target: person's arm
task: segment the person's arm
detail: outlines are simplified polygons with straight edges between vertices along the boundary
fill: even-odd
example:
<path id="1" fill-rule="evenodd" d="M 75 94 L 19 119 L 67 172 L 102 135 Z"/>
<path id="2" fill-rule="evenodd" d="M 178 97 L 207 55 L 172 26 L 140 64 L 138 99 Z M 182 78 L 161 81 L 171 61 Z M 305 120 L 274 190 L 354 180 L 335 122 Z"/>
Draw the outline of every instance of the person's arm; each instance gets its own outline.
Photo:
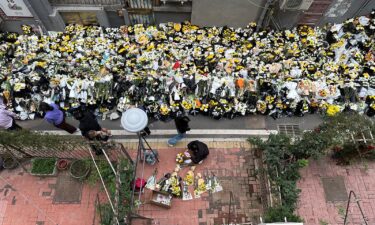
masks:
<path id="1" fill-rule="evenodd" d="M 198 157 L 193 153 L 191 157 L 192 162 L 195 164 L 197 164 L 201 161 L 199 157 Z"/>
<path id="2" fill-rule="evenodd" d="M 7 115 L 14 118 L 17 117 L 17 116 L 18 115 L 13 112 L 9 110 L 4 110 L 3 112 Z"/>
<path id="3" fill-rule="evenodd" d="M 52 103 L 49 105 L 55 109 L 59 109 L 59 106 L 56 104 L 54 103 Z"/>
<path id="4" fill-rule="evenodd" d="M 101 128 L 101 130 L 104 134 L 105 132 L 105 135 L 110 136 L 112 136 L 111 131 L 106 128 Z"/>

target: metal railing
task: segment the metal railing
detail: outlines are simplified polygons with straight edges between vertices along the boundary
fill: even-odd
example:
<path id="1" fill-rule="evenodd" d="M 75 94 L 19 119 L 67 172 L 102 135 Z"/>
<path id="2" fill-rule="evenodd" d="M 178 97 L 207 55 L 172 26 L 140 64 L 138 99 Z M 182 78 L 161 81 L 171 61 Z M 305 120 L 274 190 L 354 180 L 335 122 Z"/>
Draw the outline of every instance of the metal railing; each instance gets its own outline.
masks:
<path id="1" fill-rule="evenodd" d="M 122 5 L 126 2 L 123 0 L 49 0 L 50 4 L 53 5 L 96 5 L 94 6 L 101 5 Z"/>
<path id="2" fill-rule="evenodd" d="M 93 144 L 85 143 L 84 142 L 80 145 L 73 145 L 67 142 L 65 148 L 58 148 L 54 149 L 48 148 L 39 148 L 24 146 L 16 146 L 12 147 L 0 145 L 0 155 L 11 155 L 19 159 L 33 158 L 37 157 L 48 158 L 53 158 L 76 159 L 90 159 L 90 151 L 93 151 L 92 146 Z M 126 157 L 133 165 L 133 162 L 126 148 L 122 144 L 118 143 L 111 143 L 99 146 L 103 152 L 105 150 L 109 157 L 112 161 L 116 161 L 120 158 Z M 101 156 L 95 156 L 98 159 L 103 157 Z M 95 145 L 100 145 L 97 142 Z"/>

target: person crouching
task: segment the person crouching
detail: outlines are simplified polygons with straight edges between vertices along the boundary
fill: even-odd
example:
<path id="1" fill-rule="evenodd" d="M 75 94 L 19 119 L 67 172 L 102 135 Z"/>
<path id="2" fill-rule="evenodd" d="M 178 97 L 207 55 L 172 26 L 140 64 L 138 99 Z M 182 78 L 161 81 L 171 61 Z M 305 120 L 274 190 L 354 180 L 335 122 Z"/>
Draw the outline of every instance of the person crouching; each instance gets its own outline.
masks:
<path id="1" fill-rule="evenodd" d="M 39 106 L 39 110 L 43 112 L 44 116 L 44 120 L 58 128 L 66 131 L 71 134 L 75 133 L 77 130 L 77 128 L 65 122 L 65 115 L 63 111 L 59 109 L 58 105 L 54 104 L 56 103 L 49 104 L 45 102 L 41 102 Z"/>

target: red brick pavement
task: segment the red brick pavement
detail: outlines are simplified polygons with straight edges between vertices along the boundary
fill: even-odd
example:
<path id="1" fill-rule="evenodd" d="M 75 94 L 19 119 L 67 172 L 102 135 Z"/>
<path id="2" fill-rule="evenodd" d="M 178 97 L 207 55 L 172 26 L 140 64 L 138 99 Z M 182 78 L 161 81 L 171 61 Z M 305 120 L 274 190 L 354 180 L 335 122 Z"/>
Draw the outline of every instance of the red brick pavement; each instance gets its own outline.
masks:
<path id="1" fill-rule="evenodd" d="M 174 198 L 171 209 L 165 209 L 148 203 L 152 191 L 146 190 L 141 201 L 146 203 L 139 208 L 138 213 L 154 219 L 151 224 L 170 225 L 211 225 L 222 224 L 228 220 L 230 190 L 234 195 L 231 222 L 246 222 L 258 220 L 261 210 L 258 182 L 255 178 L 255 170 L 253 152 L 247 149 L 233 148 L 234 149 L 219 148 L 210 150 L 210 155 L 202 164 L 197 166 L 196 173 L 212 172 L 217 175 L 225 191 L 212 194 L 204 193 L 201 198 L 188 201 L 184 201 Z M 0 225 L 92 225 L 94 217 L 98 218 L 95 212 L 95 198 L 99 189 L 84 185 L 80 204 L 52 204 L 57 177 L 45 178 L 36 177 L 23 172 L 21 168 L 13 170 L 5 170 L 0 173 Z M 176 154 L 185 150 L 183 149 L 167 148 L 169 149 L 159 149 L 160 163 L 152 166 L 146 164 L 144 174 L 145 180 L 151 175 L 155 167 L 159 169 L 158 179 L 165 173 L 173 171 L 176 165 L 175 160 Z M 134 224 L 148 224 L 141 220 L 136 220 Z M 179 174 L 183 175 L 189 170 L 185 167 Z M 137 152 L 129 151 L 133 156 Z M 140 176 L 140 168 L 137 175 Z M 95 224 L 99 224 L 97 219 Z"/>
<path id="2" fill-rule="evenodd" d="M 305 225 L 317 225 L 324 224 L 326 222 L 331 225 L 339 225 L 343 224 L 346 207 L 347 202 L 326 202 L 325 195 L 321 178 L 324 177 L 333 177 L 342 176 L 344 179 L 346 189 L 348 193 L 352 189 L 360 200 L 360 204 L 363 210 L 365 215 L 368 219 L 368 224 L 375 224 L 375 162 L 362 163 L 360 162 L 350 166 L 337 166 L 333 160 L 327 158 L 316 161 L 311 161 L 309 166 L 301 170 L 302 177 L 297 186 L 301 189 L 297 213 L 305 220 Z M 349 211 L 348 225 L 362 224 L 363 222 L 359 209 L 353 200 L 352 202 Z"/>
<path id="3" fill-rule="evenodd" d="M 138 210 L 138 214 L 154 219 L 151 223 L 137 219 L 134 224 L 184 225 L 218 225 L 228 221 L 229 201 L 230 191 L 234 193 L 233 207 L 231 215 L 231 222 L 250 222 L 258 219 L 261 211 L 261 205 L 259 201 L 259 184 L 252 176 L 255 170 L 254 165 L 254 160 L 252 155 L 252 151 L 247 151 L 237 148 L 231 149 L 210 149 L 210 154 L 204 162 L 196 167 L 195 174 L 199 172 L 203 174 L 206 171 L 212 172 L 217 175 L 224 189 L 224 191 L 209 195 L 208 193 L 203 194 L 201 198 L 185 201 L 178 199 L 172 199 L 172 209 L 166 209 L 150 204 L 151 192 L 148 188 L 142 196 L 141 200 L 144 204 Z M 157 180 L 163 176 L 163 173 L 172 172 L 176 166 L 175 159 L 177 153 L 185 151 L 183 149 L 169 148 L 169 149 L 159 149 L 160 163 L 153 166 L 145 164 L 144 177 L 145 181 L 152 173 L 154 168 L 158 168 Z M 178 174 L 183 177 L 190 168 L 183 168 Z M 137 172 L 139 177 L 141 174 L 141 165 Z M 192 186 L 189 192 L 193 193 Z M 134 150 L 130 154 L 135 155 Z"/>
<path id="4" fill-rule="evenodd" d="M 46 178 L 41 178 L 24 173 L 21 168 L 11 170 L 5 170 L 0 173 L 0 225 L 87 225 L 92 225 L 95 212 L 95 200 L 98 189 L 84 185 L 80 204 L 53 204 L 54 189 L 57 179 L 56 177 Z"/>

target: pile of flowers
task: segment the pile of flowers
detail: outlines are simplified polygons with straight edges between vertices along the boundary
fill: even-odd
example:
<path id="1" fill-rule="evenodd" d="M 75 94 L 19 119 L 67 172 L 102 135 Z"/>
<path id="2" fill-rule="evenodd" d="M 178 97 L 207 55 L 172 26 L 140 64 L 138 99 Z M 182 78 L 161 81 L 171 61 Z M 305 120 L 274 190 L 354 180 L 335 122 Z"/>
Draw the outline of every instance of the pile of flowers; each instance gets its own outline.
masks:
<path id="1" fill-rule="evenodd" d="M 331 24 L 321 27 L 299 26 L 290 30 L 261 30 L 256 32 L 256 23 L 251 23 L 246 28 L 214 27 L 200 27 L 187 23 L 168 23 L 147 27 L 141 24 L 116 28 L 105 28 L 93 26 L 70 25 L 63 31 L 37 37 L 27 25 L 23 27 L 24 34 L 8 33 L 0 33 L 0 92 L 7 101 L 9 107 L 19 114 L 22 119 L 34 119 L 40 101 L 57 102 L 63 109 L 70 109 L 82 104 L 95 110 L 99 114 L 104 114 L 110 111 L 123 111 L 132 105 L 144 105 L 149 115 L 162 120 L 175 115 L 179 111 L 185 110 L 195 114 L 199 113 L 216 118 L 242 116 L 256 113 L 277 118 L 281 116 L 301 116 L 306 113 L 314 113 L 318 112 L 334 114 L 344 110 L 352 110 L 372 116 L 375 114 L 374 100 L 368 96 L 375 96 L 375 50 L 375 10 L 369 15 L 349 19 L 340 24 Z"/>

